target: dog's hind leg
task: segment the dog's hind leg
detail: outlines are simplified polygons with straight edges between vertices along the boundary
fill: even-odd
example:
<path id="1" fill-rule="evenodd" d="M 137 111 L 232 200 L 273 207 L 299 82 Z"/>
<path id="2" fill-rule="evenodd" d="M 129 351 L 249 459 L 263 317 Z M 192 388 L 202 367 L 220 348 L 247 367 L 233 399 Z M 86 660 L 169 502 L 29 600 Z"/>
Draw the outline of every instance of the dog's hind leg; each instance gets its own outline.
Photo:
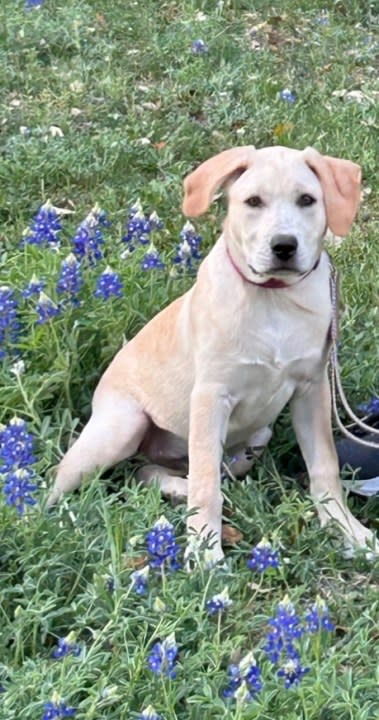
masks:
<path id="1" fill-rule="evenodd" d="M 152 464 L 141 467 L 137 472 L 136 477 L 137 480 L 149 485 L 153 484 L 155 482 L 157 483 L 163 495 L 171 498 L 177 501 L 184 500 L 188 494 L 188 482 L 187 478 L 179 476 L 175 470 L 157 465 Z"/>
<path id="2" fill-rule="evenodd" d="M 65 455 L 59 465 L 56 479 L 47 501 L 48 507 L 56 503 L 64 492 L 71 491 L 79 487 L 85 475 L 97 469 L 105 469 L 136 453 L 149 426 L 150 420 L 140 405 L 130 396 L 124 397 L 114 392 L 107 391 L 95 393 L 91 417 L 78 438 Z"/>

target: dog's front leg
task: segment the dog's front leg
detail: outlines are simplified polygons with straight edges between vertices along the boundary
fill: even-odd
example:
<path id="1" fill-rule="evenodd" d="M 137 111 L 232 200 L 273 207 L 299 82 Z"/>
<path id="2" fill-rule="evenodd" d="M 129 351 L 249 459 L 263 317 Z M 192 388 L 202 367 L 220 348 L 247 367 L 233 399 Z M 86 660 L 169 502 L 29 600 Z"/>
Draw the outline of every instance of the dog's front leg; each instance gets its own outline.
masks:
<path id="1" fill-rule="evenodd" d="M 351 513 L 347 507 L 343 495 L 339 472 L 339 466 L 333 436 L 331 420 L 331 402 L 329 382 L 326 369 L 319 381 L 313 383 L 305 390 L 296 392 L 291 403 L 292 420 L 296 434 L 307 468 L 310 478 L 310 493 L 315 501 L 320 520 L 322 526 L 330 520 L 336 520 L 344 535 L 347 548 L 352 551 L 358 547 L 365 548 L 368 542 L 374 549 L 375 553 L 379 551 L 379 546 L 372 533 L 359 522 Z"/>
<path id="2" fill-rule="evenodd" d="M 193 542 L 193 533 L 195 533 L 195 542 L 203 538 L 209 538 L 212 549 L 212 561 L 216 562 L 222 558 L 221 536 L 222 500 L 220 484 L 220 470 L 223 446 L 226 438 L 228 422 L 232 406 L 232 400 L 224 385 L 216 383 L 199 383 L 194 386 L 191 396 L 190 413 L 189 448 L 188 504 L 188 508 L 191 513 L 187 523 L 189 534 L 189 553 Z"/>

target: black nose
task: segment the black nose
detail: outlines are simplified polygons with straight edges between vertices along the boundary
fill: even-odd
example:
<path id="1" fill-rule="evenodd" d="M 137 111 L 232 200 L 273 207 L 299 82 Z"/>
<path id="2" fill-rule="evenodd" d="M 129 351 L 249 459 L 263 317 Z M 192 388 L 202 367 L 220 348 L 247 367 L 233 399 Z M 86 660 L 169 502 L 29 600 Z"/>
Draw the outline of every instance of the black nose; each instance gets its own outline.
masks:
<path id="1" fill-rule="evenodd" d="M 272 237 L 270 245 L 273 252 L 276 257 L 283 261 L 286 261 L 293 257 L 296 251 L 298 244 L 297 238 L 295 236 L 287 234 L 277 234 Z"/>

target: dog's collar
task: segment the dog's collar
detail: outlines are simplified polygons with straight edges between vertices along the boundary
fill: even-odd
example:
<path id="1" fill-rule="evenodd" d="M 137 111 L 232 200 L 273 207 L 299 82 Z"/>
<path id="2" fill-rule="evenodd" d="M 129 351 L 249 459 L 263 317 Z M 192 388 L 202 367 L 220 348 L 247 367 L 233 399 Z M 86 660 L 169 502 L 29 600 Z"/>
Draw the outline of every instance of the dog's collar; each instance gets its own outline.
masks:
<path id="1" fill-rule="evenodd" d="M 236 271 L 245 281 L 258 287 L 270 289 L 282 289 L 291 287 L 305 279 L 311 273 L 316 269 L 320 261 L 320 256 L 316 261 L 313 267 L 306 273 L 295 283 L 290 284 L 283 281 L 279 279 L 273 278 L 263 283 L 257 283 L 246 277 L 238 266 L 235 262 L 233 258 L 227 245 L 226 246 L 226 252 L 229 259 L 232 265 Z"/>

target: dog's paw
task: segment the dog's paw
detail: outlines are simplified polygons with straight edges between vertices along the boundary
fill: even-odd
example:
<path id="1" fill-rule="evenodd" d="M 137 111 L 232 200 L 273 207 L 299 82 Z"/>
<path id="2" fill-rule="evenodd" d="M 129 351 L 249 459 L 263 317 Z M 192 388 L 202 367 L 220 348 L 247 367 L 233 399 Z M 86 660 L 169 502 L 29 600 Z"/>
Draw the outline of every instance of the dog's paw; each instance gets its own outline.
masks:
<path id="1" fill-rule="evenodd" d="M 379 542 L 373 533 L 362 526 L 362 532 L 361 532 L 353 537 L 344 536 L 343 555 L 347 560 L 359 555 L 364 555 L 365 558 L 370 561 L 376 561 L 379 557 Z"/>

